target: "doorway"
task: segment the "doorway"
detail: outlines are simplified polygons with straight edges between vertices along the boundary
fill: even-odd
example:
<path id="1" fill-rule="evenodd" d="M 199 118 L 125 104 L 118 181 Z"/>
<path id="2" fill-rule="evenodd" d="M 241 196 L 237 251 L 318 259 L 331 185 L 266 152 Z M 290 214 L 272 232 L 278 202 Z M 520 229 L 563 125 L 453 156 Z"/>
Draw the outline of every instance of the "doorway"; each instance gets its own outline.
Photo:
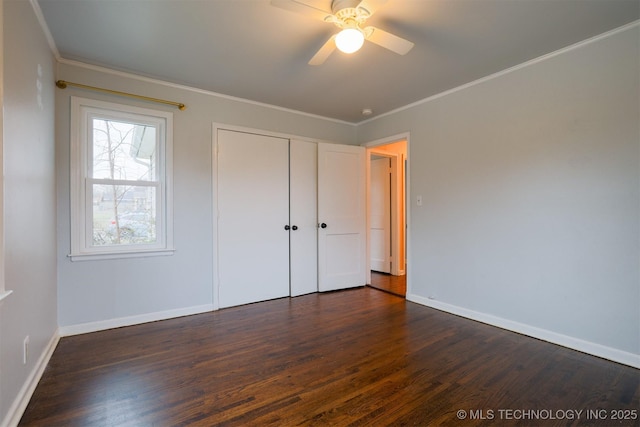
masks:
<path id="1" fill-rule="evenodd" d="M 367 170 L 368 190 L 367 221 L 368 243 L 367 252 L 369 269 L 367 284 L 381 290 L 405 297 L 407 292 L 407 214 L 406 210 L 407 192 L 408 135 L 367 144 Z"/>

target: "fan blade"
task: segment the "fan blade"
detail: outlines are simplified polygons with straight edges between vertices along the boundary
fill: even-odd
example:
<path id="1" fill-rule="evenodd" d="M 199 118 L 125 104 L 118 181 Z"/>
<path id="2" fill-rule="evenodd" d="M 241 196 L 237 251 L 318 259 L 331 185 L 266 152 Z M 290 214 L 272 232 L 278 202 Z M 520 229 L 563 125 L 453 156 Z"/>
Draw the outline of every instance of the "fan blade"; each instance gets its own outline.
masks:
<path id="1" fill-rule="evenodd" d="M 325 61 L 336 48 L 335 39 L 336 35 L 333 35 L 318 51 L 308 63 L 310 65 L 320 65 L 325 62 Z"/>
<path id="2" fill-rule="evenodd" d="M 378 8 L 385 4 L 388 0 L 362 0 L 356 8 L 356 9 L 360 9 L 366 11 L 367 15 L 369 16 L 373 15 Z"/>
<path id="3" fill-rule="evenodd" d="M 377 28 L 369 26 L 364 29 L 366 35 L 366 40 L 390 50 L 400 55 L 404 55 L 410 51 L 413 47 L 414 43 Z"/>
<path id="4" fill-rule="evenodd" d="M 314 7 L 299 1 L 293 0 L 271 0 L 271 5 L 276 7 L 301 14 L 311 18 L 319 20 L 325 22 L 333 16 L 331 12 L 325 11 Z"/>

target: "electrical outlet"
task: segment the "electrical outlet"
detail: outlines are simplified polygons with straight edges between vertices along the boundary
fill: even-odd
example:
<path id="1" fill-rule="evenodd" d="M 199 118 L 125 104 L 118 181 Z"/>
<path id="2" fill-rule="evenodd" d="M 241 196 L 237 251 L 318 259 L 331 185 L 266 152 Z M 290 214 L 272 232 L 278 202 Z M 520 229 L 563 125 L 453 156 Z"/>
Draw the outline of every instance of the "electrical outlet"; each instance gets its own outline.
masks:
<path id="1" fill-rule="evenodd" d="M 23 364 L 27 364 L 28 358 L 28 351 L 30 339 L 29 335 L 24 338 L 23 345 Z"/>

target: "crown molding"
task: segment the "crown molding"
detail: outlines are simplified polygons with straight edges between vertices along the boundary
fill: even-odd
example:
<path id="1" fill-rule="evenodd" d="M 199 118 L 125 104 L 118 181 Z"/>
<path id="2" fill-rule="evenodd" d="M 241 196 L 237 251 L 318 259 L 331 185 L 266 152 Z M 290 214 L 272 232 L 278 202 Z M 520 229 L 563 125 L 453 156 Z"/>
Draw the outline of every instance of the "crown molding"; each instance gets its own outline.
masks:
<path id="1" fill-rule="evenodd" d="M 59 64 L 65 64 L 123 77 L 196 93 L 248 104 L 313 118 L 356 127 L 412 108 L 421 105 L 474 86 L 547 60 L 554 57 L 640 26 L 640 19 L 617 28 L 576 43 L 525 62 L 453 88 L 359 122 L 351 122 L 304 112 L 296 110 L 215 92 L 144 76 L 130 72 L 121 71 L 102 66 L 94 65 L 75 60 L 66 59 L 61 57 L 41 10 L 37 0 L 29 0 L 32 7 L 53 54 Z"/>
<path id="2" fill-rule="evenodd" d="M 333 118 L 308 113 L 271 104 L 264 103 L 247 99 L 219 93 L 190 86 L 174 83 L 129 72 L 117 70 L 102 66 L 90 64 L 75 60 L 60 58 L 58 63 L 77 67 L 112 75 L 150 83 L 200 94 L 233 101 L 276 110 L 337 123 L 355 127 L 358 124 Z"/>
<path id="3" fill-rule="evenodd" d="M 358 126 L 369 123 L 384 117 L 392 115 L 435 100 L 457 92 L 483 83 L 505 75 L 547 60 L 559 55 L 581 48 L 585 46 L 640 26 L 640 19 L 617 28 L 584 40 L 555 51 L 541 56 L 517 65 L 470 82 L 431 96 L 415 102 L 365 120 L 356 123 Z"/>
<path id="4" fill-rule="evenodd" d="M 51 50 L 55 58 L 59 61 L 61 57 L 54 40 L 49 28 L 44 17 L 41 9 L 37 0 L 28 0 L 32 7 L 35 15 Z"/>

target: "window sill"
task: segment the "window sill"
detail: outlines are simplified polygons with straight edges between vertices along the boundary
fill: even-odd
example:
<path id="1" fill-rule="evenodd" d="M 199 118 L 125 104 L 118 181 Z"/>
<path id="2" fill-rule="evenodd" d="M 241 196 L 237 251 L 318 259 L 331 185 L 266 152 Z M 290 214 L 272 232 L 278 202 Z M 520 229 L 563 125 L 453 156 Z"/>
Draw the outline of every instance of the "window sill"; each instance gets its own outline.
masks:
<path id="1" fill-rule="evenodd" d="M 84 261 L 105 260 L 116 259 L 137 258 L 146 257 L 169 256 L 173 255 L 176 249 L 163 249 L 161 250 L 133 251 L 132 252 L 102 253 L 80 254 L 69 254 L 68 256 L 71 261 Z"/>
<path id="2" fill-rule="evenodd" d="M 0 303 L 11 294 L 12 294 L 13 291 L 12 290 L 8 290 L 6 291 L 0 292 Z"/>

